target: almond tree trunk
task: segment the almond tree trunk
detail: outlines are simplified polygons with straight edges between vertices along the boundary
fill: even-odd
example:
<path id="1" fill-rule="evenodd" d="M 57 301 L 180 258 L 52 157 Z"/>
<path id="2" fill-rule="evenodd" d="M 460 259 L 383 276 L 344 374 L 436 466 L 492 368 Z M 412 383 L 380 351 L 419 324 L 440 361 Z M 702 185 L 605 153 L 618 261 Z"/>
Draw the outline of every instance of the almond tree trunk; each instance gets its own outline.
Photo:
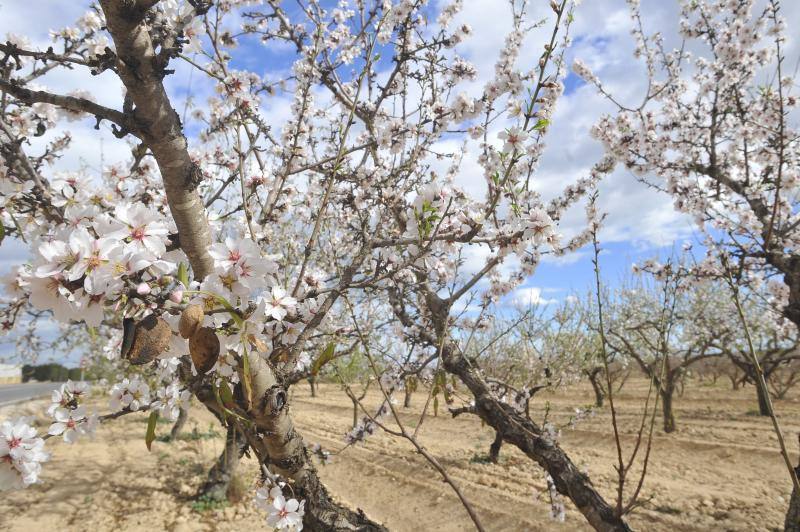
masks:
<path id="1" fill-rule="evenodd" d="M 761 386 L 755 386 L 756 389 L 760 416 L 770 416 L 769 407 L 769 402 L 766 396 L 767 390 L 762 390 Z M 765 379 L 766 381 L 766 374 Z"/>
<path id="2" fill-rule="evenodd" d="M 227 430 L 226 440 L 226 444 L 221 454 L 214 465 L 209 472 L 206 481 L 198 492 L 198 496 L 204 497 L 216 501 L 222 501 L 227 500 L 228 489 L 233 478 L 238 465 L 247 447 L 243 434 L 234 426 L 229 426 Z"/>
<path id="3" fill-rule="evenodd" d="M 137 125 L 137 133 L 153 154 L 162 177 L 169 207 L 178 230 L 179 244 L 190 262 L 195 280 L 201 280 L 213 271 L 214 262 L 208 251 L 212 242 L 203 202 L 196 189 L 203 176 L 198 166 L 191 160 L 180 120 L 168 97 L 162 81 L 167 72 L 170 49 L 174 42 L 160 45 L 160 52 L 156 54 L 144 14 L 159 0 L 99 0 L 106 19 L 106 26 L 113 40 L 117 57 L 114 66 L 134 106 L 132 122 Z M 386 530 L 382 526 L 371 521 L 361 512 L 353 511 L 331 500 L 308 456 L 301 435 L 294 429 L 288 410 L 286 390 L 278 384 L 266 362 L 260 357 L 253 357 L 250 364 L 253 369 L 253 404 L 247 405 L 255 427 L 237 428 L 248 431 L 246 438 L 264 465 L 294 482 L 295 497 L 306 500 L 304 523 L 309 530 Z M 231 450 L 218 465 L 219 477 L 230 476 L 231 467 L 223 463 L 238 456 L 240 447 L 235 433 L 225 443 Z M 206 406 L 213 408 L 210 401 L 203 401 Z"/>
<path id="4" fill-rule="evenodd" d="M 162 177 L 170 210 L 178 230 L 181 248 L 189 260 L 196 280 L 202 279 L 213 271 L 213 260 L 208 251 L 211 245 L 211 236 L 202 200 L 196 189 L 202 178 L 202 172 L 189 156 L 188 146 L 179 116 L 172 106 L 162 82 L 167 64 L 167 59 L 156 54 L 144 18 L 147 8 L 155 2 L 144 0 L 100 0 L 105 15 L 107 28 L 113 39 L 117 56 L 115 67 L 134 105 L 133 116 L 135 122 L 140 124 L 143 139 L 153 154 Z"/>
<path id="5" fill-rule="evenodd" d="M 179 415 L 171 430 L 170 435 L 170 440 L 175 441 L 180 435 L 183 429 L 188 418 L 189 405 L 180 407 Z"/>
<path id="6" fill-rule="evenodd" d="M 599 379 L 602 369 L 600 368 L 594 368 L 589 374 L 589 379 L 593 389 L 595 396 L 595 407 L 600 408 L 604 405 L 604 393 L 601 383 L 600 385 Z"/>
<path id="7" fill-rule="evenodd" d="M 665 433 L 673 433 L 676 429 L 676 424 L 673 409 L 673 395 L 674 389 L 670 384 L 668 387 L 660 391 L 662 403 L 663 425 Z"/>
<path id="8" fill-rule="evenodd" d="M 444 342 L 442 349 L 442 360 L 447 371 L 459 377 L 473 395 L 475 401 L 474 412 L 500 435 L 504 441 L 513 444 L 550 474 L 558 492 L 570 498 L 577 508 L 595 529 L 602 532 L 627 532 L 631 530 L 626 523 L 593 487 L 588 477 L 582 473 L 555 441 L 551 440 L 537 424 L 517 411 L 511 406 L 501 402 L 494 396 L 478 370 L 452 343 Z"/>
<path id="9" fill-rule="evenodd" d="M 489 459 L 491 463 L 497 464 L 499 460 L 499 455 L 501 447 L 502 447 L 503 439 L 502 435 L 498 432 L 496 432 L 494 442 L 490 445 L 489 454 Z"/>

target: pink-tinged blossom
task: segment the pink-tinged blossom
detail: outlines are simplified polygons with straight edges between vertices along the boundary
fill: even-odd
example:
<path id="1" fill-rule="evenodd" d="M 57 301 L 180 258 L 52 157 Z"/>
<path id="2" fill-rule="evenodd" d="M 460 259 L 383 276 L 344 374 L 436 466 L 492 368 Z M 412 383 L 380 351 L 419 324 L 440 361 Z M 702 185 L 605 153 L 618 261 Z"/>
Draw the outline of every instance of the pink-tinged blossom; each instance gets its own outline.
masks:
<path id="1" fill-rule="evenodd" d="M 257 245 L 250 239 L 240 239 L 226 238 L 224 243 L 217 243 L 212 245 L 209 251 L 215 262 L 215 267 L 220 277 L 233 293 L 246 298 L 254 290 L 266 282 L 271 285 L 274 281 L 272 276 L 277 270 L 277 265 L 270 260 L 262 258 L 261 252 Z"/>
<path id="2" fill-rule="evenodd" d="M 140 248 L 144 248 L 159 257 L 166 252 L 166 242 L 168 230 L 162 216 L 153 210 L 141 204 L 119 204 L 114 211 L 115 219 L 122 225 L 107 236 L 121 238 L 128 240 L 132 244 Z"/>
<path id="3" fill-rule="evenodd" d="M 115 384 L 110 391 L 111 398 L 109 402 L 109 407 L 114 411 L 118 411 L 126 408 L 132 411 L 138 411 L 140 407 L 149 405 L 150 401 L 150 395 L 149 386 L 137 376 L 131 379 L 125 378 L 120 382 Z"/>
<path id="4" fill-rule="evenodd" d="M 169 300 L 174 303 L 179 305 L 182 301 L 184 296 L 184 291 L 179 289 L 176 289 L 171 292 L 169 296 Z"/>
<path id="5" fill-rule="evenodd" d="M 297 299 L 287 295 L 286 290 L 278 286 L 273 286 L 271 292 L 264 298 L 265 308 L 265 314 L 270 317 L 278 321 L 282 321 L 290 311 L 294 309 L 297 304 Z"/>
<path id="6" fill-rule="evenodd" d="M 121 247 L 118 242 L 111 238 L 103 238 L 97 239 L 92 236 L 87 229 L 81 227 L 70 234 L 69 246 L 73 254 L 78 259 L 69 270 L 68 279 L 72 281 L 80 279 L 85 276 L 84 285 L 87 292 L 94 294 L 102 293 L 111 280 L 112 272 L 108 267 L 113 257 L 121 252 Z"/>
<path id="7" fill-rule="evenodd" d="M 47 411 L 48 415 L 53 416 L 56 409 L 61 408 L 73 408 L 79 405 L 89 395 L 89 387 L 88 383 L 81 381 L 76 382 L 69 380 L 51 393 L 51 404 Z"/>
<path id="8" fill-rule="evenodd" d="M 529 137 L 527 133 L 518 127 L 512 127 L 505 131 L 499 133 L 498 136 L 501 140 L 504 140 L 503 153 L 511 153 L 521 151 L 524 149 L 524 143 Z"/>
<path id="9" fill-rule="evenodd" d="M 38 437 L 36 431 L 24 417 L 14 420 L 7 420 L 0 423 L 0 491 L 23 488 L 37 482 L 41 469 L 41 463 L 49 460 L 49 455 L 44 450 L 44 440 Z"/>
<path id="10" fill-rule="evenodd" d="M 305 501 L 299 502 L 295 498 L 286 499 L 280 487 L 276 485 L 269 489 L 261 488 L 256 492 L 255 503 L 258 507 L 266 511 L 268 515 L 266 521 L 269 526 L 277 530 L 288 530 L 298 532 L 303 529 L 304 505 Z"/>
<path id="11" fill-rule="evenodd" d="M 191 392 L 183 387 L 177 381 L 161 387 L 157 390 L 157 400 L 153 402 L 152 408 L 158 411 L 165 418 L 171 420 L 177 419 L 181 406 L 187 406 L 191 398 Z"/>
<path id="12" fill-rule="evenodd" d="M 78 439 L 79 435 L 86 433 L 85 422 L 86 420 L 85 407 L 80 406 L 74 409 L 57 408 L 54 413 L 55 422 L 50 427 L 47 432 L 51 435 L 62 435 L 63 439 L 66 443 L 73 443 Z"/>
<path id="13" fill-rule="evenodd" d="M 37 249 L 39 256 L 38 264 L 35 270 L 35 276 L 42 278 L 52 276 L 61 273 L 67 268 L 71 267 L 77 260 L 66 241 L 54 240 L 42 243 Z"/>

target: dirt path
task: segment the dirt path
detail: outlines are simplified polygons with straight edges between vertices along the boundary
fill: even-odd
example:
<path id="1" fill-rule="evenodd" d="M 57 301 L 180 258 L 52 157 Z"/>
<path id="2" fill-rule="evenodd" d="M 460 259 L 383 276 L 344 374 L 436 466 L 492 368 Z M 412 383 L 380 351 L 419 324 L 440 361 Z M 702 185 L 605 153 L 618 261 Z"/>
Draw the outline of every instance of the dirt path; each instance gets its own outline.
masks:
<path id="1" fill-rule="evenodd" d="M 208 414 L 194 407 L 187 428 L 189 439 L 171 443 L 155 442 L 151 453 L 144 448 L 145 416 L 127 416 L 101 428 L 96 439 L 69 446 L 59 441 L 48 445 L 54 456 L 44 469 L 42 484 L 21 492 L 4 493 L 0 503 L 0 529 L 15 531 L 48 530 L 156 530 L 185 531 L 262 529 L 263 518 L 249 503 L 257 469 L 253 461 L 246 458 L 239 483 L 242 502 L 221 508 L 211 508 L 192 499 L 206 471 L 223 446 L 224 436 Z M 780 530 L 790 486 L 768 420 L 751 414 L 756 400 L 752 387 L 735 392 L 694 383 L 676 403 L 678 432 L 667 436 L 657 430 L 642 503 L 630 519 L 637 531 Z M 578 513 L 569 504 L 564 525 L 551 521 L 543 472 L 520 453 L 504 445 L 499 465 L 486 464 L 484 458 L 494 434 L 474 417 L 451 418 L 442 413 L 426 420 L 421 431 L 423 444 L 441 461 L 474 505 L 486 528 L 495 531 L 589 530 Z M 328 487 L 342 501 L 361 508 L 393 530 L 471 530 L 470 520 L 449 487 L 438 479 L 422 458 L 411 451 L 410 444 L 379 433 L 364 444 L 348 448 L 319 470 Z M 342 436 L 353 419 L 349 400 L 334 385 L 323 385 L 319 397 L 313 399 L 302 384 L 293 393 L 294 416 L 306 440 L 333 451 L 343 447 Z M 585 469 L 604 496 L 611 497 L 615 485 L 614 454 L 607 408 L 570 430 L 563 431 L 562 445 L 578 465 Z M 536 397 L 540 413 L 549 402 L 551 418 L 565 423 L 575 407 L 591 402 L 590 389 L 579 386 L 556 395 Z M 640 381 L 628 384 L 619 399 L 624 443 L 633 445 L 645 383 Z M 800 428 L 800 402 L 796 397 L 776 404 L 793 448 Z M 44 411 L 45 401 L 33 405 L 0 408 L 0 418 L 12 412 L 30 414 Z M 418 392 L 410 409 L 402 409 L 404 422 L 412 426 L 425 398 Z M 380 398 L 372 393 L 366 402 L 375 405 Z M 159 425 L 159 434 L 168 434 L 169 425 Z"/>

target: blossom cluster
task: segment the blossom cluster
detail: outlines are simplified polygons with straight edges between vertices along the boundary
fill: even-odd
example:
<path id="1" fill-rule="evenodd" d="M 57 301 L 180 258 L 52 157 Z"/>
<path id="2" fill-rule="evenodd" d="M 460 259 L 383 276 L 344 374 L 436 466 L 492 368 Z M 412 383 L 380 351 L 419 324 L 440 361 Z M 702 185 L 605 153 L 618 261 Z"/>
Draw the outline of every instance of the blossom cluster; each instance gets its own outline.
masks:
<path id="1" fill-rule="evenodd" d="M 300 532 L 303 528 L 303 518 L 305 511 L 305 501 L 299 501 L 294 498 L 286 498 L 282 488 L 288 485 L 276 481 L 259 488 L 256 492 L 254 502 L 258 508 L 267 512 L 266 524 L 276 530 L 287 530 L 291 532 Z"/>
<path id="2" fill-rule="evenodd" d="M 36 429 L 32 427 L 27 419 L 21 418 L 14 420 L 7 420 L 0 423 L 0 491 L 23 488 L 38 481 L 41 470 L 41 463 L 49 459 L 48 453 L 44 451 L 44 440 L 37 436 Z"/>

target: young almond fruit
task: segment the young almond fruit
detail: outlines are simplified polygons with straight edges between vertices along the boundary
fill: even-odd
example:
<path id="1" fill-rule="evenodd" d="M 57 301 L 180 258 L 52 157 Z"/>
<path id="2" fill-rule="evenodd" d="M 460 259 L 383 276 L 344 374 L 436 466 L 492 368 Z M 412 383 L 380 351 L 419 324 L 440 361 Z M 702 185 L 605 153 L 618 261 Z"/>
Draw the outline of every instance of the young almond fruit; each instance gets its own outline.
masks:
<path id="1" fill-rule="evenodd" d="M 168 323 L 163 319 L 151 314 L 135 324 L 131 332 L 133 336 L 128 348 L 123 342 L 123 351 L 122 356 L 134 365 L 143 365 L 151 362 L 156 359 L 158 355 L 167 350 L 171 340 L 172 330 Z"/>
<path id="2" fill-rule="evenodd" d="M 202 324 L 204 316 L 204 311 L 201 305 L 192 304 L 187 306 L 182 313 L 179 322 L 179 333 L 183 338 L 188 339 L 192 337 Z"/>
<path id="3" fill-rule="evenodd" d="M 213 328 L 207 327 L 201 327 L 189 338 L 189 349 L 192 360 L 195 366 L 200 373 L 206 373 L 214 366 L 219 356 L 220 350 L 220 342 Z"/>

